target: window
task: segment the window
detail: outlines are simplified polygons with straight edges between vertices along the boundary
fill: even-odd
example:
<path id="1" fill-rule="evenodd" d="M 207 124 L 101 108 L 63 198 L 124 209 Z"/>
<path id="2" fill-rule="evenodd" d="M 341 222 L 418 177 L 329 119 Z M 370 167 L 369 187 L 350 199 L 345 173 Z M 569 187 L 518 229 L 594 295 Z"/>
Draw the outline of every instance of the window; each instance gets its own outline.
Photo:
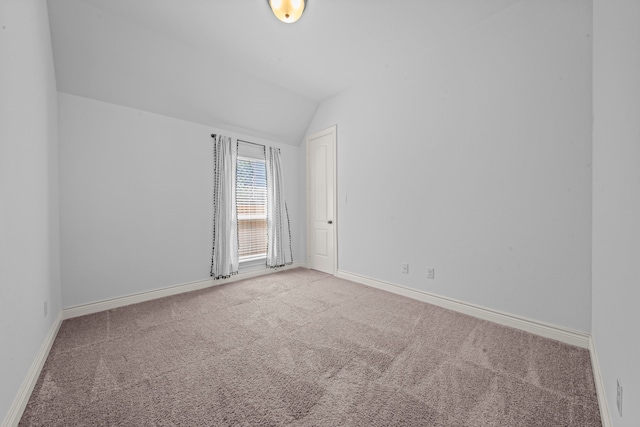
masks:
<path id="1" fill-rule="evenodd" d="M 237 176 L 236 195 L 238 218 L 239 262 L 247 262 L 266 258 L 267 248 L 267 203 L 266 172 L 264 156 L 264 147 L 260 146 L 259 155 L 254 148 L 242 146 L 246 145 L 239 143 L 239 149 L 237 163 Z"/>

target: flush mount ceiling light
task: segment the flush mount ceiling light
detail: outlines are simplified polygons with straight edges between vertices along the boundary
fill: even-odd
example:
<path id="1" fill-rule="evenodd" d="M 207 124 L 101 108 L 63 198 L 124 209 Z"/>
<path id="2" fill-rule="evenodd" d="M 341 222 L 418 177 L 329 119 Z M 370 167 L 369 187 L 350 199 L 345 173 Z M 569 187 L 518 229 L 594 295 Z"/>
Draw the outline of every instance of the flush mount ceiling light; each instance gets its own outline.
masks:
<path id="1" fill-rule="evenodd" d="M 287 23 L 295 23 L 302 15 L 305 8 L 305 0 L 267 0 L 275 16 L 281 21 Z"/>

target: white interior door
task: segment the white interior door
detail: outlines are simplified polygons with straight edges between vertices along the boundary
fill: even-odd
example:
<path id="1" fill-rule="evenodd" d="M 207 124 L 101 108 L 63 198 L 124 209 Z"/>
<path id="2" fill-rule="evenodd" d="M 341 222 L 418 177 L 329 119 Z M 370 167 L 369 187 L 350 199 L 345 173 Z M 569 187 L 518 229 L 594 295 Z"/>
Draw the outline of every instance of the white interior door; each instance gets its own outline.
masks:
<path id="1" fill-rule="evenodd" d="M 307 216 L 308 220 L 307 229 L 307 267 L 335 275 L 337 263 L 337 254 L 336 245 L 337 233 L 335 196 L 336 192 L 335 170 L 336 164 L 336 127 L 334 126 L 323 131 L 310 135 L 307 139 Z"/>

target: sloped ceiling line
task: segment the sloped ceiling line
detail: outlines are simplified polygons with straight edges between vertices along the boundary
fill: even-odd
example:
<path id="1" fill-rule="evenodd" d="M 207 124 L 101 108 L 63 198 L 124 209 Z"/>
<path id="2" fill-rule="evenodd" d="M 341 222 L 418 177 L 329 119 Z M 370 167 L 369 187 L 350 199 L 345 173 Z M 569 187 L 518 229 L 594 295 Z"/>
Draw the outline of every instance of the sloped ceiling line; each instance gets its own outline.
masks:
<path id="1" fill-rule="evenodd" d="M 58 91 L 231 130 L 299 146 L 320 103 L 358 84 L 362 79 L 391 62 L 402 62 L 431 46 L 519 1 L 515 0 L 486 0 L 482 2 L 463 0 L 401 0 L 394 2 L 379 0 L 325 0 L 318 2 L 296 24 L 283 24 L 274 18 L 266 3 L 231 0 L 135 0 L 48 0 Z"/>

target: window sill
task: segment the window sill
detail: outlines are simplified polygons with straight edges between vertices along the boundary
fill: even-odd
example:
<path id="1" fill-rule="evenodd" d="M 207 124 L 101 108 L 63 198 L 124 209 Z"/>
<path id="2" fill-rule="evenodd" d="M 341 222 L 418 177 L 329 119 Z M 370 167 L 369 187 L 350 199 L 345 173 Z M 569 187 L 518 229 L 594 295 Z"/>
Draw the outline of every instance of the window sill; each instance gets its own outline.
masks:
<path id="1" fill-rule="evenodd" d="M 266 268 L 266 256 L 259 257 L 255 257 L 249 258 L 239 262 L 239 270 L 245 272 L 250 271 L 254 271 Z"/>

